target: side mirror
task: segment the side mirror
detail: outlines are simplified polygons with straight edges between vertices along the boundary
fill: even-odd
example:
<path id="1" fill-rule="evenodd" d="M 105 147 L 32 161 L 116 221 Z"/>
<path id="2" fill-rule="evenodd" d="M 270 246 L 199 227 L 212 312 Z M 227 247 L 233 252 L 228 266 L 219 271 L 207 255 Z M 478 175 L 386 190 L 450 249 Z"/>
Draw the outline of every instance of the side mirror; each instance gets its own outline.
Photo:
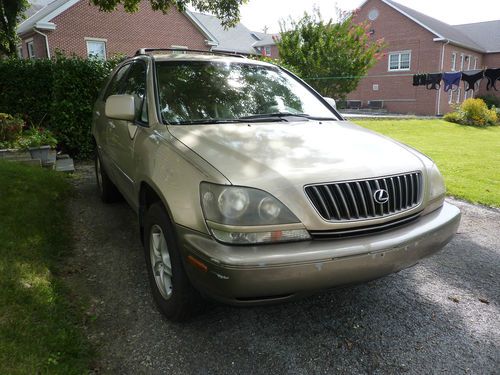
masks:
<path id="1" fill-rule="evenodd" d="M 134 97 L 131 95 L 112 95 L 107 98 L 105 105 L 105 115 L 109 118 L 128 121 L 133 121 L 135 118 L 135 108 Z"/>
<path id="2" fill-rule="evenodd" d="M 335 109 L 337 109 L 337 107 L 335 99 L 328 97 L 324 97 L 324 100 L 331 106 Z"/>

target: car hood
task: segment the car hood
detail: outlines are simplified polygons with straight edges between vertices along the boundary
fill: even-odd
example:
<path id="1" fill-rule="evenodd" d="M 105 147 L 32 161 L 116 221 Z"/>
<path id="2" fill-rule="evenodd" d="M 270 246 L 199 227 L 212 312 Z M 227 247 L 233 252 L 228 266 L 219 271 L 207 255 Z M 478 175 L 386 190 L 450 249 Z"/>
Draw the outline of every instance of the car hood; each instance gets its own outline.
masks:
<path id="1" fill-rule="evenodd" d="M 276 187 L 291 184 L 302 188 L 305 184 L 375 177 L 422 169 L 424 164 L 416 154 L 397 142 L 345 121 L 327 122 L 306 121 L 293 123 L 281 122 L 265 123 L 169 126 L 169 131 L 179 140 L 215 167 L 233 184 L 260 188 L 266 190 L 268 186 Z"/>

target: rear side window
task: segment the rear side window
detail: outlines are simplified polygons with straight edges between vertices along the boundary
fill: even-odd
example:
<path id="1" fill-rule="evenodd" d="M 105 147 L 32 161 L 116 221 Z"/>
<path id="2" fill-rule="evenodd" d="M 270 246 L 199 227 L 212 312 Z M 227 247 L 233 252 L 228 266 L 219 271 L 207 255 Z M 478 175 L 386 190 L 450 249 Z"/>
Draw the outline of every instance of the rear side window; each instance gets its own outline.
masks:
<path id="1" fill-rule="evenodd" d="M 134 96 L 135 100 L 135 119 L 143 123 L 148 123 L 146 94 L 146 64 L 143 62 L 134 62 L 131 66 L 125 81 L 122 93 Z"/>
<path id="2" fill-rule="evenodd" d="M 120 68 L 113 77 L 107 87 L 103 100 L 105 101 L 109 96 L 114 95 L 123 94 L 124 83 L 128 72 L 132 64 L 127 64 Z"/>

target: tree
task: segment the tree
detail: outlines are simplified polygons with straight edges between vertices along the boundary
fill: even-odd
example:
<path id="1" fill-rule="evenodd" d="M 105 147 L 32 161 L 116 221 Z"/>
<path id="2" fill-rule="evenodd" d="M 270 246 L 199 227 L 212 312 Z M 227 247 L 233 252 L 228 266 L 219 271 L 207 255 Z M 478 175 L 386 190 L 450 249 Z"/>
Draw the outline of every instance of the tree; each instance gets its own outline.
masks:
<path id="1" fill-rule="evenodd" d="M 209 12 L 221 19 L 224 26 L 233 26 L 238 22 L 240 14 L 239 7 L 249 0 L 149 0 L 153 10 L 161 11 L 165 13 L 173 6 L 177 8 L 180 11 L 184 11 L 187 5 L 190 5 L 202 12 Z M 95 5 L 99 6 L 100 10 L 109 11 L 115 10 L 119 4 L 123 5 L 126 11 L 132 13 L 137 11 L 142 0 L 89 0 Z"/>
<path id="2" fill-rule="evenodd" d="M 296 72 L 323 95 L 333 97 L 337 99 L 345 99 L 346 95 L 357 87 L 360 79 L 376 62 L 384 45 L 383 39 L 371 40 L 368 24 L 357 25 L 352 22 L 353 14 L 339 11 L 339 21 L 335 23 L 331 20 L 327 22 L 323 21 L 319 12 L 316 8 L 312 15 L 305 13 L 303 17 L 297 21 L 290 20 L 288 24 L 283 21 L 281 23 L 281 36 L 277 43 L 280 59 L 285 64 L 293 67 Z"/>
<path id="3" fill-rule="evenodd" d="M 9 56 L 15 56 L 17 47 L 18 39 L 16 31 L 18 23 L 24 19 L 24 13 L 29 5 L 27 0 L 0 0 L 0 53 Z"/>

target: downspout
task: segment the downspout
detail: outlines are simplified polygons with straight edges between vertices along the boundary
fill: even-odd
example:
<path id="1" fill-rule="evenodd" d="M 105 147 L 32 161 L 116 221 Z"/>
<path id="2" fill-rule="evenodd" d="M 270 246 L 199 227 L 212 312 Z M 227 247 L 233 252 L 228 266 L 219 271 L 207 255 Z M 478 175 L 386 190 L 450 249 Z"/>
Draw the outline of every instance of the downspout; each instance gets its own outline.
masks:
<path id="1" fill-rule="evenodd" d="M 47 53 L 47 58 L 49 59 L 51 58 L 49 46 L 48 37 L 47 35 L 41 32 L 35 28 L 33 28 L 33 30 L 34 32 L 39 34 L 43 36 L 45 40 L 45 44 Z"/>
<path id="2" fill-rule="evenodd" d="M 440 72 L 443 72 L 444 64 L 445 46 L 451 42 L 447 38 L 446 43 L 443 43 L 441 56 L 440 67 Z M 440 111 L 441 93 L 441 89 L 438 90 L 437 103 L 437 116 L 439 116 L 441 115 Z"/>

